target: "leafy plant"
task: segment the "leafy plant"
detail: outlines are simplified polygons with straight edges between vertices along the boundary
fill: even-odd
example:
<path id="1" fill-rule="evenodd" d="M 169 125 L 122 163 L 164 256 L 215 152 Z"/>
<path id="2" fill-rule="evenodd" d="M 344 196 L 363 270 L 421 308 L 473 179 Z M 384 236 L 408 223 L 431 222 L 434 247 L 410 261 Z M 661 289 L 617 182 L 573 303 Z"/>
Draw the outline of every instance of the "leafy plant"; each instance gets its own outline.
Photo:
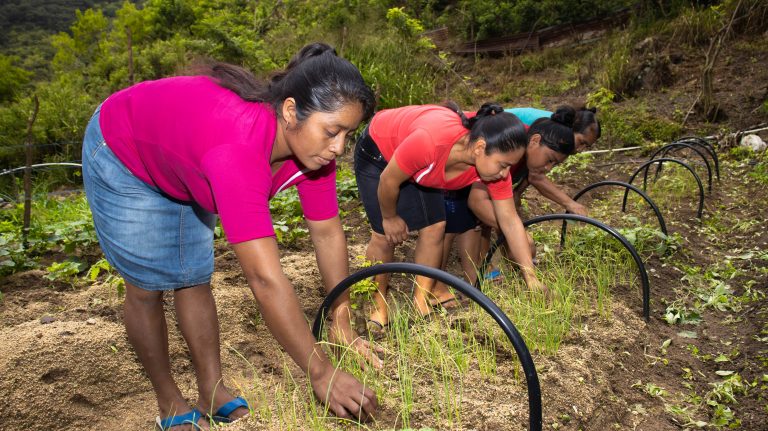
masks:
<path id="1" fill-rule="evenodd" d="M 270 209 L 273 219 L 273 228 L 275 231 L 278 242 L 282 244 L 291 244 L 304 237 L 308 234 L 308 230 L 304 226 L 304 219 L 303 212 L 296 187 L 292 187 L 280 192 L 270 200 Z"/>
<path id="2" fill-rule="evenodd" d="M 55 262 L 46 268 L 47 273 L 44 277 L 49 280 L 54 281 L 62 281 L 73 282 L 78 274 L 83 271 L 86 267 L 85 263 L 72 260 L 68 260 L 61 262 Z"/>
<path id="3" fill-rule="evenodd" d="M 88 269 L 87 276 L 91 281 L 96 281 L 102 273 L 106 273 L 106 278 L 104 282 L 114 287 L 119 297 L 125 296 L 125 280 L 113 271 L 113 269 L 105 257 L 96 262 Z"/>
<path id="4" fill-rule="evenodd" d="M 691 324 L 696 325 L 701 322 L 701 311 L 694 309 L 693 310 L 681 305 L 673 305 L 668 306 L 665 311 L 664 318 L 667 323 L 671 325 L 680 324 Z"/>
<path id="5" fill-rule="evenodd" d="M 594 163 L 594 155 L 590 153 L 577 153 L 566 158 L 564 162 L 557 165 L 549 172 L 554 178 L 561 178 L 565 175 L 573 174 L 573 173 L 584 170 Z"/>

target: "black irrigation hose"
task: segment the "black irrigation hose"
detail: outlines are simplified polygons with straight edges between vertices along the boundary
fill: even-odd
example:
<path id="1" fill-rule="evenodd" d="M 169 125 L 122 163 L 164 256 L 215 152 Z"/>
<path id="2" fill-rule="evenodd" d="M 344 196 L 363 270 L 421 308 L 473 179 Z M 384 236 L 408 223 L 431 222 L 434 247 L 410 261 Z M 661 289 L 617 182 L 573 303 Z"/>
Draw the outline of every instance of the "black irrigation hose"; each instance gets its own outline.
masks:
<path id="1" fill-rule="evenodd" d="M 547 221 L 556 220 L 567 220 L 578 221 L 586 223 L 596 227 L 608 233 L 618 240 L 627 250 L 631 255 L 637 266 L 640 274 L 643 296 L 643 316 L 646 322 L 649 322 L 650 312 L 650 289 L 648 275 L 644 263 L 636 250 L 628 240 L 616 230 L 601 222 L 591 218 L 574 214 L 548 214 L 526 220 L 523 224 L 526 228 L 531 225 Z M 484 274 L 485 270 L 489 265 L 495 252 L 505 242 L 505 237 L 501 234 L 497 240 L 490 248 L 480 267 L 481 272 L 477 275 L 479 280 Z"/>
<path id="2" fill-rule="evenodd" d="M 698 137 L 692 136 L 680 138 L 672 143 L 687 143 L 699 146 L 707 150 L 711 157 L 714 163 L 715 167 L 716 176 L 719 182 L 720 178 L 720 169 L 719 158 L 715 149 L 713 145 L 705 139 Z"/>
<path id="3" fill-rule="evenodd" d="M 681 165 L 687 169 L 694 177 L 697 183 L 699 190 L 699 202 L 697 214 L 697 218 L 701 219 L 703 213 L 704 193 L 704 189 L 700 178 L 693 169 L 693 168 L 684 162 L 673 158 L 660 158 L 645 162 L 633 173 L 628 182 L 630 185 L 641 170 L 646 169 L 646 174 L 650 165 L 656 163 L 673 162 Z M 622 206 L 622 211 L 624 211 L 626 207 L 629 189 L 627 189 L 624 194 Z M 645 191 L 647 183 L 644 180 L 643 188 Z"/>
<path id="4" fill-rule="evenodd" d="M 662 157 L 668 157 L 667 153 L 672 150 L 678 148 L 687 148 L 692 150 L 698 154 L 704 162 L 707 168 L 708 178 L 708 191 L 711 192 L 712 188 L 712 172 L 711 167 L 707 158 L 699 149 L 690 144 L 682 142 L 674 142 L 666 145 L 656 150 L 648 160 L 653 160 L 660 152 Z M 655 178 L 657 178 L 662 169 L 662 164 L 659 164 L 656 171 Z M 648 170 L 646 168 L 644 175 L 644 183 L 646 183 Z"/>
<path id="5" fill-rule="evenodd" d="M 399 262 L 379 264 L 364 268 L 352 274 L 343 280 L 330 292 L 321 305 L 313 324 L 312 331 L 317 340 L 321 339 L 323 325 L 333 303 L 339 296 L 357 282 L 381 274 L 395 274 L 399 273 L 417 275 L 428 277 L 444 283 L 474 301 L 490 315 L 502 329 L 511 342 L 521 363 L 526 379 L 529 402 L 529 422 L 531 431 L 540 431 L 542 427 L 542 411 L 540 386 L 535 366 L 529 351 L 521 335 L 511 321 L 500 308 L 479 290 L 474 288 L 465 281 L 457 277 L 438 269 L 412 263 Z"/>
<path id="6" fill-rule="evenodd" d="M 606 186 L 620 186 L 633 191 L 640 195 L 649 205 L 657 217 L 661 231 L 666 235 L 668 235 L 668 233 L 665 221 L 659 209 L 652 199 L 644 192 L 635 186 L 624 182 L 618 181 L 608 180 L 606 181 L 596 182 L 584 188 L 575 194 L 572 199 L 576 201 L 584 194 L 596 188 Z M 565 219 L 562 224 L 561 235 L 561 247 L 564 246 L 567 227 L 567 222 Z M 626 212 L 626 208 L 623 208 L 622 212 Z"/>

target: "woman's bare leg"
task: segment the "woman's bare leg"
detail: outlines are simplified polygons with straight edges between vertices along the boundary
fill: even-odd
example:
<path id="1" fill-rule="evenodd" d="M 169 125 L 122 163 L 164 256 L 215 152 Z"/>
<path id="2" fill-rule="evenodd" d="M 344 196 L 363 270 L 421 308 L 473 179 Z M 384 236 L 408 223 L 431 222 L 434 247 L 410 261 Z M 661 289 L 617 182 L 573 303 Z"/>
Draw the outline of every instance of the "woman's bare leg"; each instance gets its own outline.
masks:
<path id="1" fill-rule="evenodd" d="M 220 349 L 219 326 L 214 299 L 209 284 L 203 284 L 174 291 L 174 302 L 180 329 L 187 343 L 196 373 L 199 397 L 197 406 L 204 413 L 213 414 L 223 405 L 235 398 L 224 385 L 221 366 Z M 234 419 L 247 415 L 249 410 L 241 406 L 229 416 Z"/>
<path id="2" fill-rule="evenodd" d="M 387 297 L 389 274 L 382 274 L 373 278 L 377 285 L 378 293 L 374 295 L 374 308 L 369 319 L 382 325 L 388 324 L 388 310 Z M 394 246 L 389 243 L 384 235 L 373 232 L 366 251 L 366 259 L 373 263 L 380 262 L 384 263 L 393 261 L 394 255 Z"/>
<path id="3" fill-rule="evenodd" d="M 149 377 L 157 398 L 161 418 L 188 413 L 191 409 L 172 377 L 169 358 L 167 326 L 164 313 L 162 299 L 162 292 L 145 290 L 126 282 L 126 293 L 124 313 L 124 321 L 128 338 Z M 191 430 L 195 429 L 192 425 L 174 427 L 174 431 Z M 206 420 L 200 420 L 199 426 L 207 430 L 208 426 Z"/>
<path id="4" fill-rule="evenodd" d="M 445 227 L 444 221 L 426 227 L 419 230 L 419 235 L 416 246 L 415 255 L 415 263 L 435 268 L 439 268 L 443 259 L 443 242 Z M 414 292 L 414 303 L 417 310 L 420 314 L 425 315 L 431 313 L 430 298 L 434 297 L 433 293 L 434 279 L 427 277 L 417 276 Z"/>

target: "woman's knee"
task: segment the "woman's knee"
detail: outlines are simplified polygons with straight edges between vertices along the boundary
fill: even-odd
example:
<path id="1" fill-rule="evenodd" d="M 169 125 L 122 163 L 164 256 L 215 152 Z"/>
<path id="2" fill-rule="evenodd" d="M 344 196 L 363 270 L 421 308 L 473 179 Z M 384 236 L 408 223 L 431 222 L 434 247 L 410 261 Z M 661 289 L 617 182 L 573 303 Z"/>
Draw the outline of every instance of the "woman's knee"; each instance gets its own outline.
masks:
<path id="1" fill-rule="evenodd" d="M 446 222 L 442 220 L 441 222 L 435 223 L 419 230 L 419 241 L 423 239 L 427 241 L 434 242 L 442 243 L 443 239 L 445 235 L 445 230 Z"/>
<path id="2" fill-rule="evenodd" d="M 162 291 L 147 290 L 136 286 L 126 281 L 126 292 L 125 303 L 130 306 L 147 307 L 154 307 L 162 302 Z"/>

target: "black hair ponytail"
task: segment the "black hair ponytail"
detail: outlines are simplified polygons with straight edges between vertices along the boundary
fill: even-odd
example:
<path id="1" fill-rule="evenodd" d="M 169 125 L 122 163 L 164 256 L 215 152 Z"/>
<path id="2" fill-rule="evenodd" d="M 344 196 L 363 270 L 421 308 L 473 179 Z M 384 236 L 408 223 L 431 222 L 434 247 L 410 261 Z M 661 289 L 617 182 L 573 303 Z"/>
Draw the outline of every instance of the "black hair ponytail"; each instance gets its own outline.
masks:
<path id="1" fill-rule="evenodd" d="M 297 116 L 298 121 L 302 121 L 315 112 L 334 112 L 349 103 L 361 103 L 364 121 L 373 115 L 376 101 L 374 94 L 364 81 L 358 69 L 349 61 L 338 56 L 334 48 L 324 43 L 312 43 L 305 46 L 293 56 L 284 70 L 274 73 L 268 83 L 255 77 L 251 72 L 242 67 L 225 63 L 215 63 L 206 73 L 217 80 L 219 85 L 233 91 L 246 101 L 269 103 L 279 116 L 283 101 L 290 96 L 296 100 Z"/>
<path id="2" fill-rule="evenodd" d="M 600 124 L 596 117 L 597 108 L 594 107 L 590 108 L 584 108 L 580 109 L 575 112 L 575 118 L 573 126 L 573 132 L 584 134 L 588 133 L 590 128 L 594 127 L 595 133 L 595 140 L 601 137 L 601 129 Z"/>
<path id="3" fill-rule="evenodd" d="M 337 56 L 337 53 L 334 48 L 327 44 L 316 42 L 304 46 L 292 57 L 284 70 L 273 73 L 270 78 L 270 87 L 277 85 L 293 70 L 297 68 L 301 63 L 311 58 L 322 55 L 327 53 L 333 56 Z"/>
<path id="4" fill-rule="evenodd" d="M 574 154 L 576 150 L 574 135 L 574 131 L 572 127 L 551 118 L 539 118 L 532 124 L 528 130 L 528 137 L 537 134 L 541 136 L 541 144 L 557 152 L 568 155 Z"/>
<path id="5" fill-rule="evenodd" d="M 563 105 L 558 107 L 554 113 L 550 117 L 551 120 L 564 125 L 570 128 L 573 128 L 576 117 L 576 110 L 572 107 L 568 105 Z"/>
<path id="6" fill-rule="evenodd" d="M 527 138 L 524 124 L 514 115 L 504 111 L 500 105 L 493 103 L 484 103 L 473 118 L 468 118 L 455 102 L 450 101 L 442 104 L 458 114 L 463 126 L 470 131 L 469 136 L 469 144 L 473 145 L 478 139 L 483 138 L 486 143 L 485 155 L 495 152 L 509 152 L 519 148 L 524 148 L 527 144 Z"/>

